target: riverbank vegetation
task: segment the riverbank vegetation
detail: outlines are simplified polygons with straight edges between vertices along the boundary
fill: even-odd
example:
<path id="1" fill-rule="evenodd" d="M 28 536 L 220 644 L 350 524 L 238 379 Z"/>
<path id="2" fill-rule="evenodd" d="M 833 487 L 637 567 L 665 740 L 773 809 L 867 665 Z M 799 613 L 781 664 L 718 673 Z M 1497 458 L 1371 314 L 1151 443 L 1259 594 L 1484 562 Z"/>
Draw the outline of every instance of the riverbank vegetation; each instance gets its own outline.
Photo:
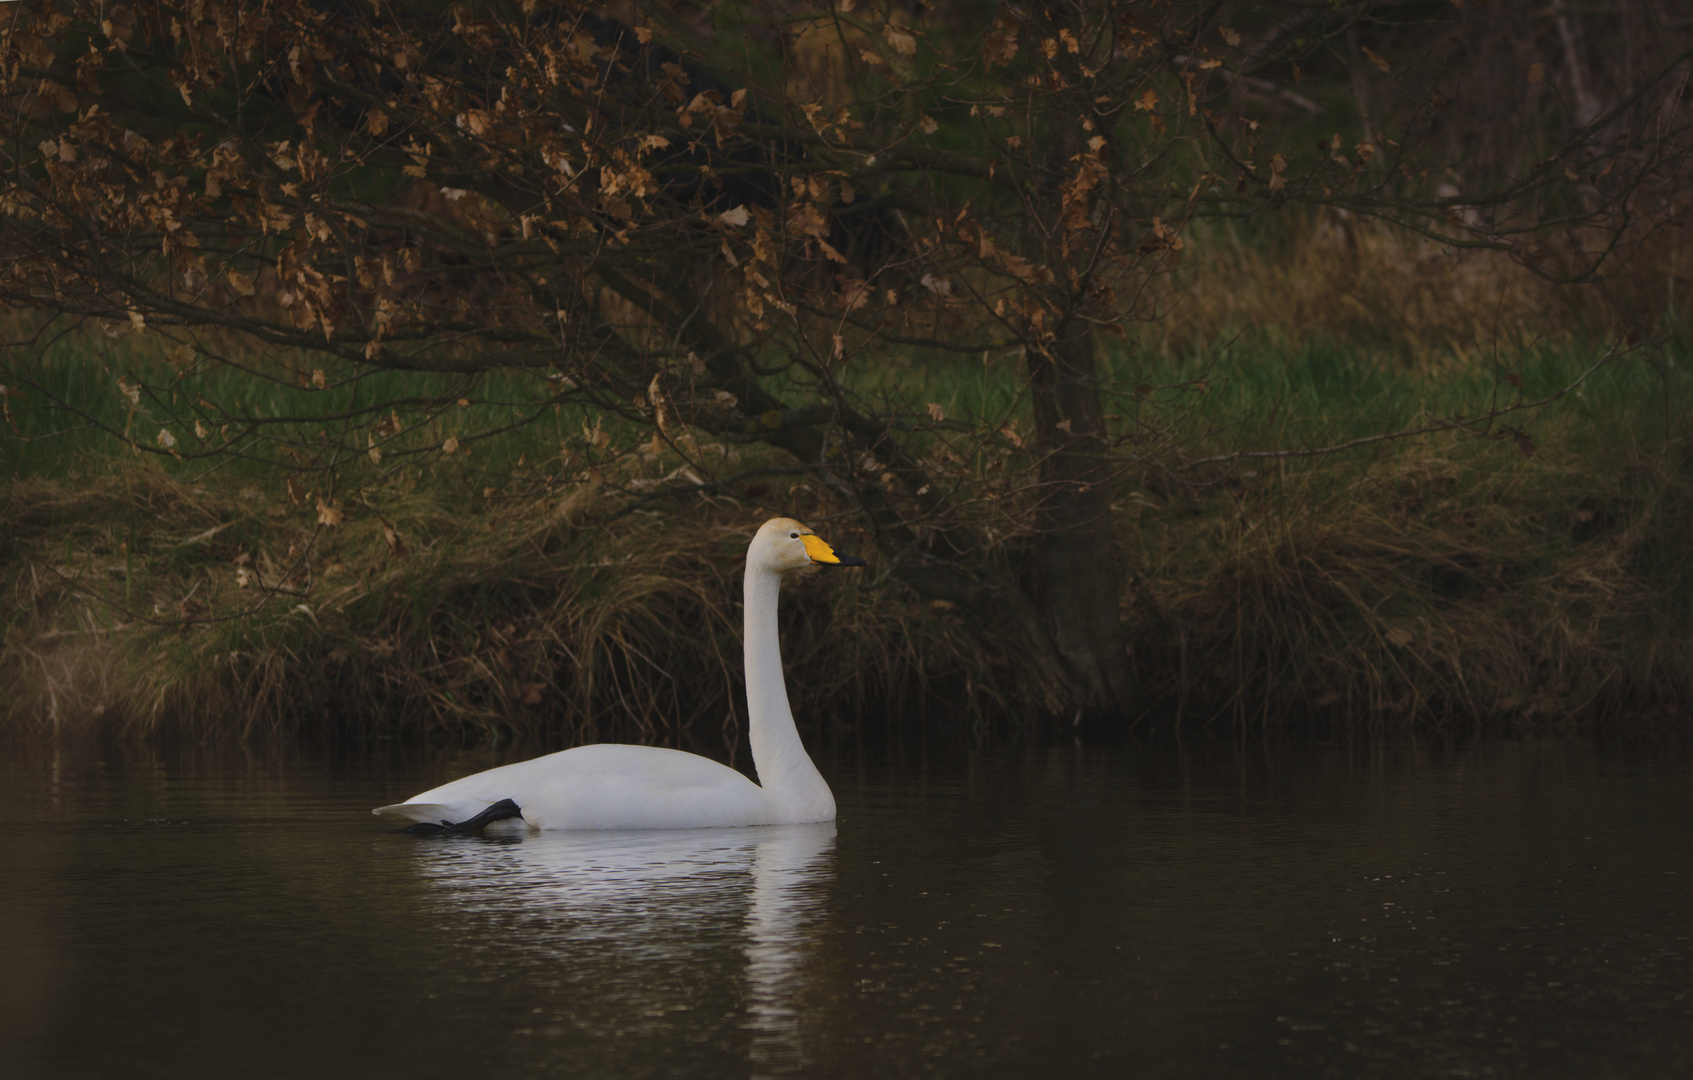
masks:
<path id="1" fill-rule="evenodd" d="M 734 33 L 722 5 L 594 15 L 565 6 L 323 18 L 286 4 L 244 24 L 240 4 L 210 5 L 186 24 L 120 10 L 103 24 L 66 0 L 47 35 L 6 28 L 21 156 L 7 157 L 4 390 L 5 536 L 0 538 L 9 723 L 230 735 L 298 733 L 457 740 L 738 737 L 738 558 L 760 520 L 789 513 L 872 564 L 864 574 L 805 577 L 784 598 L 785 652 L 797 711 L 827 724 L 1046 720 L 1126 731 L 1242 725 L 1560 731 L 1620 720 L 1681 724 L 1693 697 L 1687 346 L 1678 311 L 1685 280 L 1686 65 L 1650 4 L 1592 32 L 1642 43 L 1626 73 L 1580 53 L 1561 4 L 1525 24 L 1522 50 L 1501 57 L 1494 31 L 1523 15 L 1455 10 L 1406 23 L 1371 2 L 1320 13 L 1153 4 L 1063 10 L 759 12 Z"/>
<path id="2" fill-rule="evenodd" d="M 333 527 L 291 476 L 137 454 L 65 413 L 24 413 L 5 496 L 6 677 L 11 723 L 250 735 L 311 731 L 347 737 L 414 736 L 461 741 L 596 737 L 735 738 L 739 713 L 739 562 L 747 536 L 766 515 L 796 513 L 848 551 L 875 551 L 847 502 L 769 452 L 729 451 L 739 481 L 702 492 L 684 475 L 687 465 L 634 430 L 588 435 L 551 423 L 478 444 L 475 432 L 502 424 L 501 405 L 456 408 L 418 441 L 435 445 L 459 431 L 472 449 L 394 468 L 372 461 L 346 479 Z M 1292 341 L 1269 333 L 1213 353 L 1170 354 L 1157 376 L 1172 386 L 1205 375 L 1189 420 L 1197 483 L 1147 470 L 1113 504 L 1113 532 L 1129 566 L 1127 655 L 1145 692 L 1129 722 L 1136 727 L 1365 725 L 1374 730 L 1570 730 L 1623 719 L 1677 723 L 1693 681 L 1687 536 L 1693 525 L 1686 445 L 1689 359 L 1684 341 L 1667 339 L 1594 370 L 1603 347 L 1568 340 L 1522 347 L 1511 360 L 1528 399 L 1586 381 L 1502 439 L 1446 429 L 1328 454 L 1242 459 L 1230 456 L 1335 445 L 1486 408 L 1499 389 L 1484 357 L 1406 359 L 1320 336 Z M 1004 645 L 955 606 L 912 596 L 877 562 L 863 577 L 815 574 L 790 588 L 784 612 L 790 682 L 801 714 L 836 726 L 930 717 L 977 722 L 1028 719 Z M 87 411 L 110 427 L 144 422 L 112 388 L 134 365 L 135 342 L 101 340 L 107 358 L 45 353 L 41 368 L 78 372 Z M 943 408 L 1014 380 L 1013 361 L 972 370 L 914 370 Z M 627 443 L 608 480 L 562 464 L 601 436 Z"/>

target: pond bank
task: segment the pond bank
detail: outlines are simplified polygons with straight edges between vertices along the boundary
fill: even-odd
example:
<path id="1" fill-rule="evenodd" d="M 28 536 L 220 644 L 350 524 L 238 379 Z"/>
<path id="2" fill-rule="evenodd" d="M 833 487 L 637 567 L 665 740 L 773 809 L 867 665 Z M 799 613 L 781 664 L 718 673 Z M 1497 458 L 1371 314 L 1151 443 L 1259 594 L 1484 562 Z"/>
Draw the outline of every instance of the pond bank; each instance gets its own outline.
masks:
<path id="1" fill-rule="evenodd" d="M 774 454 L 738 460 L 742 473 L 766 472 L 718 493 L 655 498 L 672 463 L 658 451 L 630 450 L 628 476 L 537 486 L 525 463 L 560 449 L 535 430 L 500 465 L 460 454 L 385 471 L 325 503 L 293 475 L 144 458 L 84 433 L 31 436 L 44 450 L 19 451 L 0 491 L 0 592 L 5 595 L 2 716 L 13 729 L 65 728 L 243 738 L 266 735 L 418 739 L 460 744 L 545 739 L 734 740 L 741 726 L 739 565 L 747 538 L 764 517 L 792 513 L 872 563 L 867 573 L 805 576 L 783 591 L 783 647 L 797 713 L 812 723 L 853 726 L 934 715 L 1016 724 L 1031 718 L 1002 639 L 946 603 L 922 601 L 900 585 L 854 508 Z M 1259 347 L 1205 360 L 1166 359 L 1165 379 L 1202 388 L 1172 415 L 1188 428 L 1181 448 L 1122 476 L 1112 513 L 1127 576 L 1120 604 L 1140 694 L 1121 717 L 1127 730 L 1318 727 L 1376 734 L 1410 731 L 1549 733 L 1616 724 L 1683 730 L 1693 708 L 1693 480 L 1683 414 L 1666 403 L 1687 397 L 1673 341 L 1659 350 L 1661 371 L 1642 361 L 1608 367 L 1524 426 L 1421 434 L 1330 455 L 1239 456 L 1330 445 L 1461 411 L 1504 385 L 1475 375 L 1394 369 L 1334 347 L 1283 348 Z M 1566 385 L 1594 353 L 1573 348 L 1518 360 L 1531 393 Z M 994 557 L 1015 571 L 1027 536 L 996 537 Z"/>

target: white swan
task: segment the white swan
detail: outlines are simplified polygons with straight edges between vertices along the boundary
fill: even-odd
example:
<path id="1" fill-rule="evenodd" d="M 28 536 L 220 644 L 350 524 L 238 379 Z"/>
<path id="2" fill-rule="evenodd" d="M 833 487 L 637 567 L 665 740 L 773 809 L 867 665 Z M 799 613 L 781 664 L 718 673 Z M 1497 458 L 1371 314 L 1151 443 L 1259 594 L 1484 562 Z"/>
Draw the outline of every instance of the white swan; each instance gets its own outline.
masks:
<path id="1" fill-rule="evenodd" d="M 863 560 L 837 554 L 808 528 L 789 518 L 774 518 L 761 527 L 748 548 L 744 589 L 744 653 L 752 756 L 762 787 L 733 769 L 694 754 L 664 748 L 614 744 L 584 746 L 473 774 L 372 812 L 398 814 L 420 823 L 414 832 L 472 832 L 493 821 L 518 817 L 535 829 L 664 829 L 832 822 L 836 812 L 833 794 L 801 744 L 787 696 L 777 633 L 777 595 L 783 574 L 812 564 L 864 566 Z"/>

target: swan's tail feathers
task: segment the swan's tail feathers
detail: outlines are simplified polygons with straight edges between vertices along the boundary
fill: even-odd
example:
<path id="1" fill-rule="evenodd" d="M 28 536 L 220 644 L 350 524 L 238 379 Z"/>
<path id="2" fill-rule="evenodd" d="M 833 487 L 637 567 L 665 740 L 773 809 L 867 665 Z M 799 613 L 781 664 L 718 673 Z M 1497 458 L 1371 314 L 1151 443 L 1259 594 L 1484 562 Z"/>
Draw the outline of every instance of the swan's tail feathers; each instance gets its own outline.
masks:
<path id="1" fill-rule="evenodd" d="M 404 802 L 376 808 L 371 812 L 376 815 L 391 814 L 399 815 L 416 822 L 434 823 L 450 819 L 454 812 L 452 808 L 442 804 Z"/>
<path id="2" fill-rule="evenodd" d="M 419 823 L 394 831 L 422 835 L 478 834 L 487 825 L 493 822 L 521 816 L 521 808 L 510 798 L 498 801 L 471 818 L 455 823 L 445 817 L 440 817 L 437 822 L 415 816 L 410 812 L 411 807 L 419 806 L 434 810 L 443 810 L 447 808 L 426 804 L 400 804 L 389 809 L 407 808 L 403 811 Z"/>

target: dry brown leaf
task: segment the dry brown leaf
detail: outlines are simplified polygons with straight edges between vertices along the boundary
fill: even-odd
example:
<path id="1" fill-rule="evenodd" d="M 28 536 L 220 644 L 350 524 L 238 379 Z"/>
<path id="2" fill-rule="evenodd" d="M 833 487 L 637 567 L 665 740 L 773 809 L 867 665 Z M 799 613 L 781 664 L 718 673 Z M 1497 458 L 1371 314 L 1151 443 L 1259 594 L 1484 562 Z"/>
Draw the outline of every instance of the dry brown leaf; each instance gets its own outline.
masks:
<path id="1" fill-rule="evenodd" d="M 408 549 L 397 527 L 384 519 L 382 523 L 384 537 L 391 557 L 402 558 L 408 554 Z"/>
<path id="2" fill-rule="evenodd" d="M 1015 59 L 1019 46 L 1018 40 L 1022 23 L 1019 13 L 1008 5 L 995 21 L 994 30 L 985 36 L 982 43 L 983 57 L 990 66 L 997 63 L 1007 63 Z"/>
<path id="3" fill-rule="evenodd" d="M 894 24 L 890 23 L 884 26 L 883 35 L 889 46 L 902 56 L 909 57 L 914 56 L 916 49 L 916 40 L 914 36 Z"/>

